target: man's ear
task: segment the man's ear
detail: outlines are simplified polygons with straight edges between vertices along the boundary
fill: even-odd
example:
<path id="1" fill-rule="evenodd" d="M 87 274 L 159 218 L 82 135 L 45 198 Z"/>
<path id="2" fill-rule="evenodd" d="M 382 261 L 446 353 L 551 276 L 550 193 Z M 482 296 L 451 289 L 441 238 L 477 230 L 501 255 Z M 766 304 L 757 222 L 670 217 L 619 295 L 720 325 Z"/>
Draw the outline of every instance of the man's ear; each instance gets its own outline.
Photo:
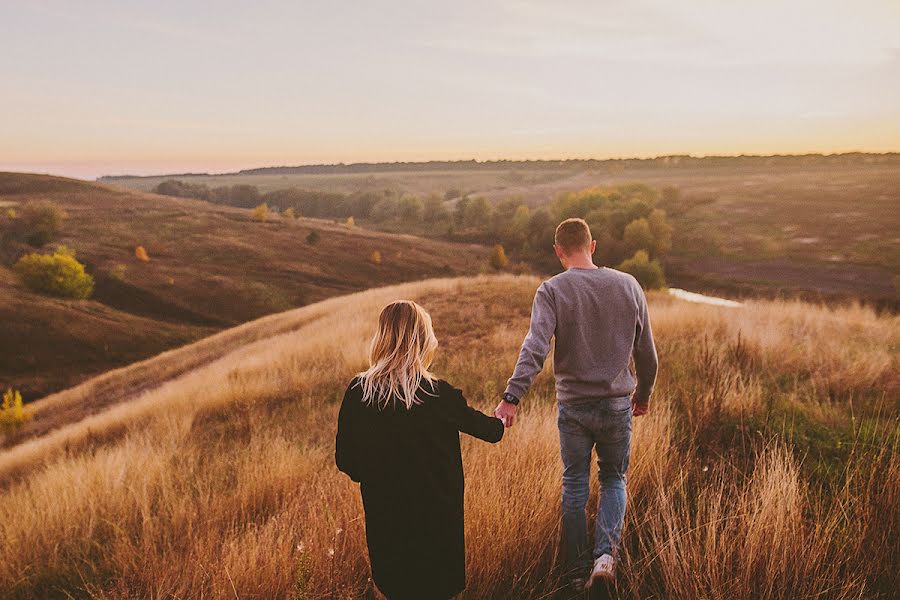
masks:
<path id="1" fill-rule="evenodd" d="M 590 254 L 593 255 L 595 251 L 596 247 L 596 240 L 592 240 L 590 246 Z"/>
<path id="2" fill-rule="evenodd" d="M 557 257 L 561 259 L 565 257 L 565 253 L 561 247 L 556 244 L 555 243 L 553 247 Z"/>

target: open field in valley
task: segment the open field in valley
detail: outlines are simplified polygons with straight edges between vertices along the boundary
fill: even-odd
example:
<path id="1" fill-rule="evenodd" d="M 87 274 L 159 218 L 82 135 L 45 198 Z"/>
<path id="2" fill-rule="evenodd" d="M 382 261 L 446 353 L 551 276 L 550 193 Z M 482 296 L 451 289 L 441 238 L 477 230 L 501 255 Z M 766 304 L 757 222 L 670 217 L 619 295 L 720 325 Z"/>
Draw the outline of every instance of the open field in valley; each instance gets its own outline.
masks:
<path id="1" fill-rule="evenodd" d="M 236 175 L 173 177 L 180 180 L 214 186 L 251 183 L 264 192 L 291 187 L 348 194 L 389 190 L 423 196 L 454 191 L 485 197 L 494 202 L 516 197 L 533 207 L 547 206 L 559 193 L 637 181 L 662 189 L 678 189 L 661 203 L 674 226 L 673 248 L 668 258 L 669 278 L 674 286 L 752 295 L 801 294 L 809 298 L 854 297 L 896 304 L 900 272 L 900 168 L 896 160 L 832 164 L 812 159 L 804 161 L 704 166 L 702 162 L 688 166 L 627 166 L 616 164 L 593 168 L 559 167 L 427 171 L 323 174 L 315 173 L 269 173 Z M 147 191 L 169 177 L 117 178 L 111 184 Z"/>

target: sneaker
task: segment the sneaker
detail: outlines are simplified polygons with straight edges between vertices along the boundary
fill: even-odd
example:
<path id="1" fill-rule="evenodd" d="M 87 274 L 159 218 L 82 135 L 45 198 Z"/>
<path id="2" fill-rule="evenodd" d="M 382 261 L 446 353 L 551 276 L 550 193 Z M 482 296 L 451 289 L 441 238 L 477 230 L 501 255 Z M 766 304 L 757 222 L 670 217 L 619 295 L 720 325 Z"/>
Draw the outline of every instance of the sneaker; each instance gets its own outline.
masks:
<path id="1" fill-rule="evenodd" d="M 585 585 L 585 589 L 590 589 L 596 581 L 601 579 L 610 582 L 614 580 L 615 572 L 615 560 L 610 554 L 603 554 L 594 561 L 594 565 L 591 573 Z"/>

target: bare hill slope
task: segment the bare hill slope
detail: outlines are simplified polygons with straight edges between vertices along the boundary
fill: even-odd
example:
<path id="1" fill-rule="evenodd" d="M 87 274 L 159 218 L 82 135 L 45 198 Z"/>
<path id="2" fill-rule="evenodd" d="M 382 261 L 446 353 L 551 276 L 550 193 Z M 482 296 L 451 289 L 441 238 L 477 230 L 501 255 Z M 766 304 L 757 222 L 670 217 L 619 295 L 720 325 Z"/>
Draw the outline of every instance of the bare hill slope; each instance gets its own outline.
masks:
<path id="1" fill-rule="evenodd" d="M 0 350 L 0 386 L 20 387 L 30 399 L 71 385 L 89 375 L 144 358 L 227 327 L 269 314 L 316 302 L 332 296 L 410 280 L 475 273 L 485 261 L 488 251 L 484 248 L 374 232 L 318 220 L 272 217 L 266 222 L 255 222 L 248 211 L 118 189 L 76 180 L 28 174 L 0 173 L 0 206 L 14 209 L 30 201 L 47 201 L 64 209 L 68 216 L 56 242 L 71 247 L 97 281 L 94 296 L 88 302 L 52 299 L 26 291 L 6 267 L 0 267 L 0 331 L 5 342 Z M 135 257 L 135 247 L 144 246 L 151 259 L 144 263 Z M 306 240 L 311 231 L 319 236 L 314 244 Z M 381 262 L 371 260 L 377 250 Z"/>

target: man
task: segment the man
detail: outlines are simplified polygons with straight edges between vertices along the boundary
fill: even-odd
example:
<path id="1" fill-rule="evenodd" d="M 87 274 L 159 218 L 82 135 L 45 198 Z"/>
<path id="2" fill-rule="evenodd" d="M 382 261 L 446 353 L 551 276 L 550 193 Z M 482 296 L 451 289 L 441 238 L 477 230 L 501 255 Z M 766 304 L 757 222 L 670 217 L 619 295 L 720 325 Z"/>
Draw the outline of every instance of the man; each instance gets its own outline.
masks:
<path id="1" fill-rule="evenodd" d="M 534 299 L 530 325 L 513 374 L 494 414 L 509 427 L 514 423 L 518 404 L 542 368 L 550 347 L 551 337 L 555 336 L 554 367 L 558 405 L 558 424 L 563 465 L 562 506 L 564 560 L 572 585 L 589 588 L 599 579 L 612 580 L 626 506 L 626 473 L 629 465 L 632 416 L 646 415 L 657 371 L 657 356 L 650 325 L 645 295 L 635 278 L 617 270 L 596 266 L 591 258 L 597 246 L 584 219 L 566 219 L 556 228 L 554 249 L 565 271 L 540 284 Z M 589 493 L 591 454 L 596 447 L 601 491 L 596 518 L 592 570 L 589 563 L 585 511 Z M 629 364 L 633 356 L 635 368 L 633 374 Z"/>

